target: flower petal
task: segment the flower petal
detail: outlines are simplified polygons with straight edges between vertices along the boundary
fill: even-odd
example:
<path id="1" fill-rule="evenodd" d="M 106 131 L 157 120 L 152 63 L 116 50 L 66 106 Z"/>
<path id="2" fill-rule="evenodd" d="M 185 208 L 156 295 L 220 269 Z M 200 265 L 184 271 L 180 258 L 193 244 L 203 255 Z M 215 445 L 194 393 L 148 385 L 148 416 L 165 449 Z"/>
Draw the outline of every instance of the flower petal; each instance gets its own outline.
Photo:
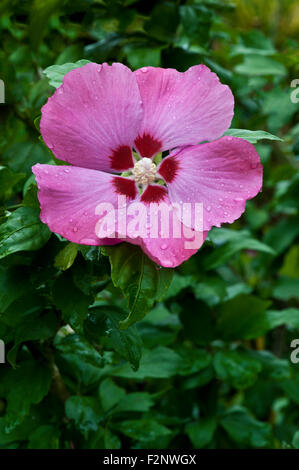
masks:
<path id="1" fill-rule="evenodd" d="M 170 198 L 171 202 L 180 204 L 184 202 L 203 204 L 203 230 L 210 230 L 213 225 L 218 227 L 223 223 L 232 223 L 244 213 L 246 200 L 252 198 L 260 191 L 262 184 L 262 167 L 259 156 L 252 144 L 242 139 L 227 136 L 213 142 L 185 148 L 171 155 L 162 161 L 158 169 L 159 173 L 167 183 Z M 189 225 L 184 218 L 184 224 L 194 228 L 194 218 L 190 219 Z"/>
<path id="2" fill-rule="evenodd" d="M 195 253 L 202 245 L 208 233 L 197 232 L 183 225 L 178 218 L 176 211 L 172 206 L 169 199 L 166 188 L 160 187 L 164 192 L 164 197 L 159 199 L 159 203 L 151 202 L 151 198 L 145 200 L 141 198 L 130 203 L 127 208 L 126 221 L 122 228 L 117 223 L 115 233 L 125 241 L 140 246 L 145 253 L 155 262 L 159 265 L 166 267 L 176 267 Z M 153 192 L 157 185 L 153 185 Z"/>
<path id="3" fill-rule="evenodd" d="M 176 230 L 181 230 L 186 234 L 180 238 L 175 238 L 171 237 L 167 238 L 150 238 L 150 237 L 140 240 L 138 244 L 139 244 L 144 252 L 155 262 L 160 266 L 173 268 L 178 266 L 188 259 L 200 249 L 208 233 L 209 232 L 200 233 L 187 228 L 180 222 L 178 218 L 175 218 L 174 225 L 176 226 Z"/>
<path id="4" fill-rule="evenodd" d="M 133 166 L 132 153 L 131 149 L 138 132 L 142 118 L 142 108 L 140 94 L 134 74 L 124 65 L 115 62 L 112 66 L 105 64 L 101 65 L 90 63 L 82 67 L 75 69 L 66 74 L 62 84 L 42 109 L 42 115 L 40 128 L 44 141 L 58 159 L 66 161 L 77 166 L 105 171 L 124 171 Z"/>
<path id="5" fill-rule="evenodd" d="M 72 242 L 87 245 L 103 245 L 119 243 L 121 240 L 111 239 L 99 239 L 96 234 L 96 225 L 101 217 L 96 214 L 96 207 L 100 204 L 104 204 L 107 210 L 112 203 L 113 209 L 118 207 L 118 196 L 126 196 L 128 201 L 137 196 L 138 192 L 134 181 L 99 171 L 71 166 L 58 166 L 37 164 L 33 168 L 39 191 L 38 195 L 41 207 L 41 220 L 49 227 L 51 231 L 59 234 Z"/>
<path id="6" fill-rule="evenodd" d="M 145 67 L 134 72 L 139 86 L 144 112 L 142 124 L 134 145 L 143 157 L 152 157 L 156 152 L 172 149 L 176 147 L 195 144 L 208 140 L 218 139 L 230 125 L 233 115 L 234 99 L 229 87 L 220 83 L 216 74 L 211 72 L 207 66 L 200 65 L 189 68 L 184 74 L 172 69 Z"/>

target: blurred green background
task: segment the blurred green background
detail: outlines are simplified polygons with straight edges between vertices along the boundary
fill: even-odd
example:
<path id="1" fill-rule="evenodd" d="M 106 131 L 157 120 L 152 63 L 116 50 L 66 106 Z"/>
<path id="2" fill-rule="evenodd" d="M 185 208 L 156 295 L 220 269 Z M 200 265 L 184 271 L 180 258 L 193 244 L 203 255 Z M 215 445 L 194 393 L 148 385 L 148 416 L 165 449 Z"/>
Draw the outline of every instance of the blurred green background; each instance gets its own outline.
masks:
<path id="1" fill-rule="evenodd" d="M 290 81 L 299 78 L 299 6 L 296 0 L 169 1 L 101 0 L 0 0 L 0 77 L 5 85 L 5 103 L 0 105 L 0 337 L 6 344 L 6 364 L 0 364 L 0 448 L 147 448 L 299 448 L 299 364 L 292 364 L 290 342 L 299 336 L 299 178 L 298 174 L 299 156 L 298 94 Z M 31 167 L 35 162 L 48 163 L 53 157 L 39 137 L 38 122 L 41 107 L 54 90 L 43 70 L 54 64 L 73 63 L 82 59 L 100 62 L 121 61 L 133 69 L 148 65 L 170 67 L 183 71 L 193 65 L 204 63 L 232 88 L 236 100 L 233 128 L 268 131 L 280 137 L 282 141 L 259 141 L 256 146 L 264 166 L 264 190 L 246 206 L 246 212 L 234 225 L 212 230 L 203 248 L 174 272 L 171 285 L 162 302 L 151 303 L 151 311 L 138 323 L 125 330 L 118 330 L 118 322 L 127 315 L 127 292 L 111 281 L 109 258 L 98 248 L 76 246 L 53 234 L 39 220 L 39 209 Z M 152 262 L 149 269 L 156 273 Z"/>

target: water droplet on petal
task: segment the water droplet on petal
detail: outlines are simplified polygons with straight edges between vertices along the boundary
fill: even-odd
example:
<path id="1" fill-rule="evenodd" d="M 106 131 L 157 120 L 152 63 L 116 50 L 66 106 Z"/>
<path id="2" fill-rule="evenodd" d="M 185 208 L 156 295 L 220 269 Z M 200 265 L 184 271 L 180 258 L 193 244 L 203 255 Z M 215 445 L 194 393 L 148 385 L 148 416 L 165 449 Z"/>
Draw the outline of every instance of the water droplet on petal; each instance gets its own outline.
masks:
<path id="1" fill-rule="evenodd" d="M 172 267 L 174 263 L 173 262 L 172 260 L 164 260 L 163 264 L 164 264 L 165 267 Z"/>
<path id="2" fill-rule="evenodd" d="M 86 238 L 84 238 L 80 240 L 80 243 L 88 245 L 92 245 L 94 244 L 94 240 L 92 239 Z"/>

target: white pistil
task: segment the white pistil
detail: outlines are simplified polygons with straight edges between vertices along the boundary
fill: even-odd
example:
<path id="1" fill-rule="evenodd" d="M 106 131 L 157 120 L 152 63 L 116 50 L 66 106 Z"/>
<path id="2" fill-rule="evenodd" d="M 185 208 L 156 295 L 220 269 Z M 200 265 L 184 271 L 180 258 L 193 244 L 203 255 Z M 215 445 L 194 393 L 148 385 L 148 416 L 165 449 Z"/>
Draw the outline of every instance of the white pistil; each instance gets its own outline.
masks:
<path id="1" fill-rule="evenodd" d="M 146 185 L 155 181 L 156 177 L 157 168 L 156 166 L 150 158 L 145 157 L 135 163 L 134 167 L 132 171 L 133 176 L 137 184 Z"/>

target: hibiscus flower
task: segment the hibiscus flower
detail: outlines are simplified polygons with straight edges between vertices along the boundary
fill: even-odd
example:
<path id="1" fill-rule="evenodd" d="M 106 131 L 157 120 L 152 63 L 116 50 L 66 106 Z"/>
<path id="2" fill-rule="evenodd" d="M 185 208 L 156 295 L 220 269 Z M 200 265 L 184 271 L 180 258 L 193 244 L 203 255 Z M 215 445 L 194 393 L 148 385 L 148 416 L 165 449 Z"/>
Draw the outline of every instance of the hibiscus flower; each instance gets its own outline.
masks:
<path id="1" fill-rule="evenodd" d="M 230 88 L 220 82 L 216 74 L 203 65 L 194 66 L 182 73 L 172 69 L 145 67 L 134 72 L 118 62 L 112 65 L 91 63 L 66 73 L 62 84 L 43 107 L 40 128 L 44 141 L 56 157 L 71 165 L 35 165 L 33 169 L 38 185 L 42 220 L 50 229 L 74 243 L 92 245 L 110 245 L 125 241 L 139 245 L 148 256 L 161 266 L 172 267 L 178 265 L 195 253 L 212 227 L 235 221 L 244 212 L 246 200 L 252 198 L 260 191 L 262 183 L 262 168 L 259 157 L 253 145 L 243 139 L 222 135 L 229 127 L 233 116 L 234 100 Z M 164 234 L 159 224 L 158 236 L 150 236 L 149 208 L 153 203 L 155 207 L 180 205 L 187 202 L 193 204 L 202 203 L 203 217 L 200 233 L 193 217 L 187 218 L 178 210 L 172 213 L 169 233 Z M 122 224 L 118 203 L 121 195 L 128 209 L 137 201 L 145 207 L 147 223 L 142 235 L 134 236 L 119 227 L 131 223 Z M 100 238 L 96 228 L 100 218 L 97 209 L 100 203 L 108 203 L 115 207 L 119 218 L 113 236 Z M 195 245 L 186 243 L 198 235 Z M 157 164 L 157 154 L 162 160 Z M 180 236 L 173 234 L 180 231 Z"/>

